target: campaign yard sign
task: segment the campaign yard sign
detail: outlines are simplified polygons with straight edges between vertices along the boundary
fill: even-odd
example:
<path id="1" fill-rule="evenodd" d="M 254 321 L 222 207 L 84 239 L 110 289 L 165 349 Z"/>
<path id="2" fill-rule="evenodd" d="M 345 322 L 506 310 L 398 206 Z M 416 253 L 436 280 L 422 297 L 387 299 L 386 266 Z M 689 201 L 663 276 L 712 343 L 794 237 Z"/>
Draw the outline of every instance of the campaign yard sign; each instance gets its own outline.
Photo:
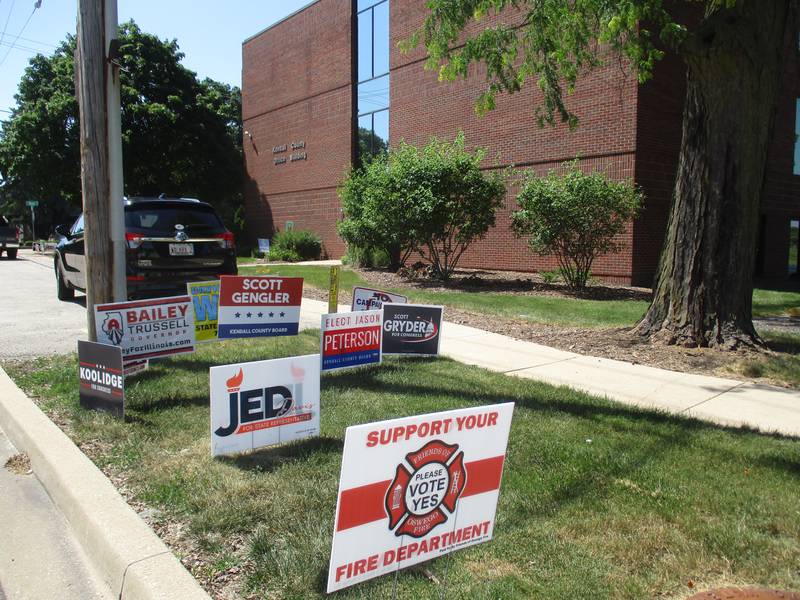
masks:
<path id="1" fill-rule="evenodd" d="M 299 328 L 300 307 L 302 299 L 303 278 L 263 276 L 222 276 L 219 306 L 218 325 L 218 338 L 235 338 L 297 335 Z"/>
<path id="2" fill-rule="evenodd" d="M 115 346 L 80 340 L 78 344 L 79 370 L 79 396 L 80 406 L 87 409 L 109 412 L 120 419 L 124 418 L 124 404 L 125 398 L 122 350 Z"/>
<path id="3" fill-rule="evenodd" d="M 186 295 L 180 296 L 137 301 L 106 304 L 95 306 L 95 322 L 98 341 L 120 347 L 126 362 L 162 357 L 194 351 L 195 339 L 194 318 L 191 299 Z"/>
<path id="4" fill-rule="evenodd" d="M 195 335 L 197 343 L 217 340 L 218 308 L 219 304 L 220 286 L 219 279 L 214 281 L 192 282 L 187 283 L 187 292 L 191 299 L 194 311 Z"/>
<path id="5" fill-rule="evenodd" d="M 388 303 L 383 305 L 383 323 L 382 350 L 383 354 L 408 354 L 426 356 L 438 356 L 441 337 L 441 328 L 443 313 L 443 307 L 411 304 L 392 304 Z"/>
<path id="6" fill-rule="evenodd" d="M 346 431 L 327 587 L 328 593 L 491 539 L 514 404 L 507 403 L 417 416 L 349 427 Z"/>
<path id="7" fill-rule="evenodd" d="M 353 289 L 352 298 L 353 296 L 351 311 L 358 311 L 380 309 L 384 303 L 408 303 L 408 297 L 375 289 L 355 286 Z"/>
<path id="8" fill-rule="evenodd" d="M 326 371 L 347 368 L 370 364 L 377 364 L 381 362 L 381 332 L 382 312 L 379 310 L 344 313 L 333 313 L 321 316 L 321 370 Z"/>
<path id="9" fill-rule="evenodd" d="M 319 435 L 320 399 L 320 357 L 316 354 L 303 356 L 210 367 L 211 420 L 212 456 L 224 455 L 309 437 Z"/>

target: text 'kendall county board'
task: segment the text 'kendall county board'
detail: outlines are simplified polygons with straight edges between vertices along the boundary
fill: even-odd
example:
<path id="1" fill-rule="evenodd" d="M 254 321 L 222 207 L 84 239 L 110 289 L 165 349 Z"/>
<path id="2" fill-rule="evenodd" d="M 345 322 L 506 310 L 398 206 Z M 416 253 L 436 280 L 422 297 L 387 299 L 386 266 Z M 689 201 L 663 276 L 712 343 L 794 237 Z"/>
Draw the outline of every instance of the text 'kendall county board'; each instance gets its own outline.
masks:
<path id="1" fill-rule="evenodd" d="M 381 334 L 382 314 L 380 310 L 343 313 L 331 313 L 321 317 L 321 363 L 323 371 L 353 367 L 369 364 L 376 364 L 381 362 Z"/>
<path id="2" fill-rule="evenodd" d="M 221 285 L 218 318 L 218 338 L 234 338 L 297 335 L 299 327 L 300 307 L 302 299 L 303 278 L 297 278 L 262 276 L 221 276 Z"/>
<path id="3" fill-rule="evenodd" d="M 331 592 L 491 539 L 493 535 L 496 510 L 514 404 L 506 403 L 417 416 L 349 427 L 346 432 L 327 588 Z"/>

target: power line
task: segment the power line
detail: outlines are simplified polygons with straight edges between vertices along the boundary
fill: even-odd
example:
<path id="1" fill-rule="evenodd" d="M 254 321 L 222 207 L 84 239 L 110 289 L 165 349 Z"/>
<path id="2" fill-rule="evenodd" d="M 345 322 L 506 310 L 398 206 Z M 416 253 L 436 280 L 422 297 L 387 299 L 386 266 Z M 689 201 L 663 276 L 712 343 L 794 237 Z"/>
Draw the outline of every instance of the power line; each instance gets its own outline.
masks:
<path id="1" fill-rule="evenodd" d="M 58 48 L 59 46 L 58 45 L 40 41 L 24 37 L 19 37 L 19 39 L 25 42 L 32 43 L 53 48 Z"/>
<path id="2" fill-rule="evenodd" d="M 4 47 L 8 47 L 10 49 L 15 49 L 23 51 L 31 52 L 35 54 L 44 52 L 43 50 L 26 46 L 19 44 L 14 44 L 7 42 L 0 41 L 0 46 Z"/>
<path id="3" fill-rule="evenodd" d="M 10 47 L 0 62 L 1 67 L 5 61 L 10 53 L 12 48 L 26 28 L 33 16 L 37 9 L 41 7 L 42 0 L 36 0 L 33 11 L 31 13 L 20 31 L 17 35 L 12 43 L 12 47 Z"/>
<path id="4" fill-rule="evenodd" d="M 14 8 L 15 2 L 17 0 L 12 0 L 12 3 L 10 7 L 4 27 L 2 33 L 0 33 L 0 41 L 2 41 L 5 35 L 10 18 Z"/>

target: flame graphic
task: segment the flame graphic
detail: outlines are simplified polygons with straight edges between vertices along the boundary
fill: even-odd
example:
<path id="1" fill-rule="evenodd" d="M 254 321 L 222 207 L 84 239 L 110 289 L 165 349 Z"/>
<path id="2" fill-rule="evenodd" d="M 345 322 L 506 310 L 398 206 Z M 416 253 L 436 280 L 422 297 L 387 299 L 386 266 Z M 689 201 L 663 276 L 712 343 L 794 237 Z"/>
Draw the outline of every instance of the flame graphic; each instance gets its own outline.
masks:
<path id="1" fill-rule="evenodd" d="M 305 376 L 305 370 L 302 368 L 292 363 L 290 368 L 291 370 L 292 376 L 296 382 L 303 381 Z"/>
<path id="2" fill-rule="evenodd" d="M 230 378 L 226 381 L 226 385 L 229 391 L 237 391 L 241 385 L 243 380 L 243 371 L 240 367 L 238 374 Z"/>

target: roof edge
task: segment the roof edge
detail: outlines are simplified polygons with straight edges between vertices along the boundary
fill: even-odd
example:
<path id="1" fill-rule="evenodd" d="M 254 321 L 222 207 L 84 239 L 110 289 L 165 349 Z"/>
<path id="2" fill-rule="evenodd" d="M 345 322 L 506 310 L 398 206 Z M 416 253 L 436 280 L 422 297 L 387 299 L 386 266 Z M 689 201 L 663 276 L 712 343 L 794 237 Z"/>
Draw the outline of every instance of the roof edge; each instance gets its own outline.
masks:
<path id="1" fill-rule="evenodd" d="M 310 2 L 288 15 L 275 22 L 270 25 L 247 38 L 241 43 L 244 45 L 265 33 L 309 8 L 321 1 L 319 0 L 311 0 Z"/>

